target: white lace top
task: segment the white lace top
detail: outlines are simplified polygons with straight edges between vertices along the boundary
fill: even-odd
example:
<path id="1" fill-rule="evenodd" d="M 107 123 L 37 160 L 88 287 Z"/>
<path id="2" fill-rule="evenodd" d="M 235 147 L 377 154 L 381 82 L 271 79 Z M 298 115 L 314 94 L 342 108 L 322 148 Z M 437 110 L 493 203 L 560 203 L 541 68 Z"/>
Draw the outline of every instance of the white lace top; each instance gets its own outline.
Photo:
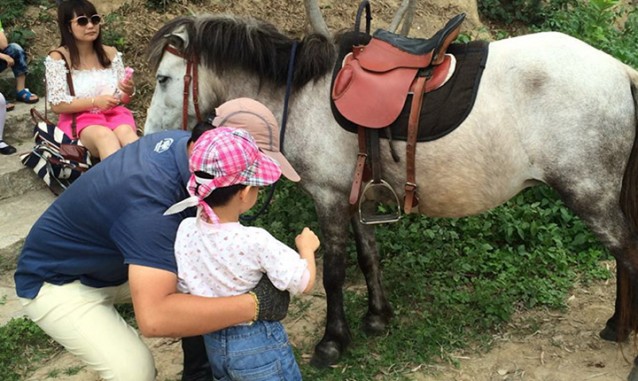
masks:
<path id="1" fill-rule="evenodd" d="M 75 94 L 75 98 L 89 98 L 104 94 L 113 94 L 117 88 L 118 83 L 124 76 L 124 67 L 121 53 L 117 52 L 116 57 L 112 60 L 111 67 L 106 69 L 94 69 L 80 70 L 72 69 L 71 73 Z M 70 103 L 75 99 L 70 94 L 66 78 L 66 69 L 63 59 L 55 60 L 48 55 L 44 61 L 45 67 L 45 73 L 47 81 L 47 101 L 55 106 L 63 102 Z"/>

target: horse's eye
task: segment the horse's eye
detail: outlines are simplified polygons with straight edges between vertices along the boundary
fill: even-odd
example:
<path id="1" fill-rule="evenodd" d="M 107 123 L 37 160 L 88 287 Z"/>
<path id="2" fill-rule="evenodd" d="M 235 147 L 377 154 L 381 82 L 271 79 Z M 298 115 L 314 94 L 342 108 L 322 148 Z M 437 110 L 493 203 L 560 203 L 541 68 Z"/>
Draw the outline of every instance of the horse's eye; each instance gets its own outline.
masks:
<path id="1" fill-rule="evenodd" d="M 169 79 L 169 77 L 167 76 L 161 75 L 157 75 L 156 77 L 157 81 L 160 85 L 165 84 Z"/>

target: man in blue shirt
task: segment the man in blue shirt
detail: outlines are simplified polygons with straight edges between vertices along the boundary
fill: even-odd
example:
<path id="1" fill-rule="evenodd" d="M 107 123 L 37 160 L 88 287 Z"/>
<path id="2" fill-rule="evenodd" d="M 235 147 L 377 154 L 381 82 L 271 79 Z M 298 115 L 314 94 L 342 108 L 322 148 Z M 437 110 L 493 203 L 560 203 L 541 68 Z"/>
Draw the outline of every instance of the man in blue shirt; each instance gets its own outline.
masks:
<path id="1" fill-rule="evenodd" d="M 183 342 L 185 368 L 182 380 L 211 379 L 200 334 L 255 320 L 279 320 L 286 316 L 288 295 L 276 290 L 266 279 L 252 293 L 228 298 L 207 298 L 177 293 L 177 270 L 174 254 L 174 242 L 178 226 L 183 218 L 193 215 L 194 209 L 170 216 L 162 216 L 167 208 L 188 196 L 185 186 L 190 176 L 188 159 L 194 143 L 203 131 L 196 128 L 192 134 L 181 131 L 168 131 L 149 135 L 121 149 L 85 173 L 50 206 L 33 226 L 25 241 L 15 273 L 16 290 L 29 317 L 49 335 L 100 373 L 105 380 L 155 380 L 155 369 L 152 355 L 135 330 L 126 324 L 113 305 L 132 300 L 139 329 L 146 336 L 191 337 Z M 253 123 L 247 130 L 260 127 Z"/>

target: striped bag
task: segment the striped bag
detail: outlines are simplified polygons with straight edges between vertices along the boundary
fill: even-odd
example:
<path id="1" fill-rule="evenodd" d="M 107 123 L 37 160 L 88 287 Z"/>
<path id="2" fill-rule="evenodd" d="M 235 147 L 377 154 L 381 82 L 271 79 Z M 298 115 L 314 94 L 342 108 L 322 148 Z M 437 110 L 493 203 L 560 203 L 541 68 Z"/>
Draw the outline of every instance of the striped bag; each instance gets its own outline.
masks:
<path id="1" fill-rule="evenodd" d="M 35 122 L 34 133 L 35 145 L 31 151 L 20 155 L 22 163 L 33 170 L 44 181 L 54 194 L 58 195 L 63 191 L 76 179 L 93 165 L 90 153 L 81 143 L 78 139 L 71 139 L 53 123 L 49 121 L 33 108 L 30 113 Z"/>

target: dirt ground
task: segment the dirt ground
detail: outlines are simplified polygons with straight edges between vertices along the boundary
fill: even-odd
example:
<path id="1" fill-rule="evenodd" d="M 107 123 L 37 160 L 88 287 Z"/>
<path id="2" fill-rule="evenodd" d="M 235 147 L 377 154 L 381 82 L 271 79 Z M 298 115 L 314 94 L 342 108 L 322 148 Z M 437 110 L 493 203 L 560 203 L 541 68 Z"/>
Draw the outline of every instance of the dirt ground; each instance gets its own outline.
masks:
<path id="1" fill-rule="evenodd" d="M 631 369 L 630 364 L 623 358 L 623 352 L 630 361 L 637 353 L 632 344 L 625 344 L 622 349 L 617 344 L 604 341 L 597 334 L 613 311 L 613 296 L 615 292 L 615 279 L 575 288 L 567 301 L 568 308 L 564 313 L 553 311 L 530 311 L 517 314 L 503 331 L 493 336 L 493 347 L 488 353 L 480 353 L 475 350 L 462 351 L 449 354 L 459 365 L 445 363 L 416 365 L 406 373 L 409 378 L 415 381 L 612 381 L 625 380 Z M 309 361 L 312 349 L 322 335 L 325 316 L 325 296 L 319 284 L 314 293 L 300 297 L 303 303 L 293 303 L 289 316 L 284 322 L 293 346 L 302 349 L 302 361 Z M 99 381 L 97 374 L 88 370 L 72 355 L 64 352 L 44 362 L 40 368 L 29 377 L 27 381 L 48 381 L 61 378 L 70 381 Z M 145 339 L 155 356 L 160 381 L 178 380 L 182 361 L 179 341 L 172 339 Z M 302 315 L 298 313 L 295 306 L 311 304 Z M 381 375 L 370 375 L 372 380 L 391 380 Z M 352 342 L 354 346 L 366 345 L 361 342 Z M 340 366 L 336 365 L 334 371 L 338 374 Z M 51 374 L 58 374 L 58 378 L 51 378 Z M 78 370 L 76 374 L 66 374 Z"/>
<path id="2" fill-rule="evenodd" d="M 410 378 L 420 381 L 493 381 L 499 380 L 568 381 L 598 380 L 602 381 L 625 380 L 631 368 L 617 345 L 598 339 L 598 332 L 612 312 L 615 292 L 615 279 L 585 287 L 576 287 L 569 299 L 567 312 L 536 311 L 517 314 L 505 331 L 493 337 L 494 345 L 492 350 L 482 354 L 472 350 L 451 354 L 458 362 L 458 366 L 447 364 L 423 364 L 412 369 Z M 285 32 L 294 35 L 303 33 L 305 23 L 302 2 L 281 0 L 250 1 L 246 0 L 227 2 L 212 0 L 194 4 L 176 0 L 168 11 L 163 13 L 150 12 L 144 7 L 143 0 L 96 0 L 95 3 L 101 13 L 115 12 L 122 16 L 109 27 L 125 32 L 125 39 L 130 47 L 125 53 L 125 61 L 135 68 L 139 95 L 135 102 L 137 122 L 142 125 L 153 88 L 153 75 L 147 68 L 144 47 L 154 32 L 166 21 L 175 16 L 192 12 L 227 12 L 237 14 L 248 14 L 268 20 Z M 461 12 L 469 14 L 463 30 L 476 36 L 485 32 L 479 19 L 475 2 L 466 0 L 420 0 L 411 35 L 428 37 L 449 18 Z M 284 321 L 294 346 L 306 349 L 303 358 L 308 362 L 313 346 L 322 336 L 325 312 L 325 296 L 319 284 L 315 293 L 302 300 L 312 304 L 311 312 Z M 50 375 L 58 372 L 58 379 L 74 381 L 92 381 L 100 379 L 94 373 L 81 368 L 81 363 L 67 352 L 45 362 L 28 380 L 51 380 Z M 177 339 L 149 339 L 148 343 L 156 358 L 160 380 L 177 380 L 181 367 L 181 352 Z M 332 31 L 352 26 L 358 2 L 327 0 L 320 3 L 328 24 Z M 57 43 L 57 30 L 54 21 L 38 21 L 36 9 L 31 9 L 26 16 L 34 20 L 32 25 L 38 36 L 31 55 L 43 55 Z M 399 4 L 399 0 L 372 1 L 373 28 L 387 26 Z M 632 345 L 625 345 L 624 354 L 632 360 L 637 352 Z M 3 279 L 0 286 L 12 288 L 11 279 Z M 76 375 L 64 374 L 68 369 L 80 369 Z M 352 345 L 366 345 L 355 341 Z M 292 311 L 290 316 L 298 316 Z"/>

